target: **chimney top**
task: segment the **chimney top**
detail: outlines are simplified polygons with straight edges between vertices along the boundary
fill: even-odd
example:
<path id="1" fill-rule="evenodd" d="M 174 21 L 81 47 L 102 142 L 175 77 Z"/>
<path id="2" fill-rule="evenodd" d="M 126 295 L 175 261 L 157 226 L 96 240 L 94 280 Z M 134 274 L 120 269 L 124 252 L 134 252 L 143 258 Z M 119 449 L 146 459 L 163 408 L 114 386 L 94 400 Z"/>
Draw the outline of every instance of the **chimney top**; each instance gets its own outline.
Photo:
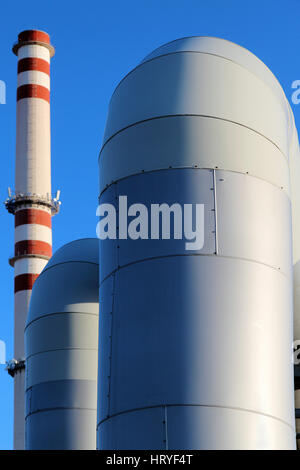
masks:
<path id="1" fill-rule="evenodd" d="M 50 52 L 50 57 L 53 57 L 55 51 L 54 47 L 50 43 L 50 38 L 49 34 L 43 31 L 39 30 L 23 30 L 18 36 L 18 41 L 13 47 L 13 51 L 17 56 L 19 48 L 23 46 L 32 44 L 36 44 L 44 46 L 48 48 Z"/>

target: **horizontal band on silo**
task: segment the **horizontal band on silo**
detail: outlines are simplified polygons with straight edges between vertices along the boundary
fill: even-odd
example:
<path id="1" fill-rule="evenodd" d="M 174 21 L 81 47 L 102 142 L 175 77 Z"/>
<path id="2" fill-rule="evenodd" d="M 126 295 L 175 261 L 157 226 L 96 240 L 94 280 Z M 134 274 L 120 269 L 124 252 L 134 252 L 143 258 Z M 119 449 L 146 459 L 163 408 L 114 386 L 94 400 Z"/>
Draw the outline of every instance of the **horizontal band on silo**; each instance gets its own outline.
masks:
<path id="1" fill-rule="evenodd" d="M 41 383 L 64 380 L 73 380 L 96 381 L 97 379 L 98 348 L 86 350 L 80 349 L 70 349 L 45 351 L 29 357 L 26 356 L 27 377 L 26 380 L 26 389 L 30 388 Z M 33 290 L 34 294 L 38 287 L 39 279 Z M 88 407 L 95 408 L 95 404 L 89 404 Z M 44 335 L 48 332 L 44 330 Z"/>
<path id="2" fill-rule="evenodd" d="M 191 448 L 199 450 L 223 450 L 227 449 L 244 450 L 274 450 L 278 448 L 282 450 L 290 449 L 291 445 L 295 438 L 294 430 L 292 426 L 271 416 L 254 413 L 250 410 L 230 409 L 223 406 L 183 405 L 161 406 L 139 409 L 113 416 L 98 424 L 98 450 L 128 449 L 156 449 L 165 451 L 167 439 L 169 449 Z M 212 424 L 204 432 L 200 430 L 202 424 L 207 422 Z M 233 445 L 233 439 L 239 439 L 239 443 Z M 261 431 L 257 439 L 257 429 Z M 251 440 L 253 435 L 254 445 Z M 161 425 L 165 421 L 166 426 Z"/>
<path id="3" fill-rule="evenodd" d="M 47 303 L 47 307 L 38 307 L 39 311 L 38 316 L 25 326 L 26 332 L 28 340 L 26 354 L 27 359 L 32 356 L 42 353 L 46 351 L 63 350 L 67 351 L 72 349 L 89 350 L 98 351 L 98 314 L 89 302 L 88 309 L 92 307 L 91 311 L 87 312 L 71 312 L 72 308 L 67 311 L 52 313 L 54 311 L 53 306 L 41 293 L 40 301 Z M 40 286 L 46 283 L 39 279 L 36 287 L 40 290 Z M 64 305 L 59 310 L 65 310 Z M 62 281 L 58 277 L 57 283 Z M 87 310 L 84 306 L 81 310 Z M 79 269 L 77 265 L 74 269 Z M 47 335 L 43 334 L 46 330 Z"/>
<path id="4" fill-rule="evenodd" d="M 52 246 L 47 243 L 42 241 L 32 240 L 25 240 L 15 243 L 15 256 L 19 256 L 29 254 L 27 255 L 31 254 L 47 256 L 51 257 L 52 255 Z"/>
<path id="5" fill-rule="evenodd" d="M 25 71 L 29 71 L 31 70 L 43 72 L 49 75 L 50 75 L 50 63 L 43 59 L 35 57 L 27 57 L 29 58 L 24 58 L 18 61 L 18 73 L 21 73 Z"/>
<path id="6" fill-rule="evenodd" d="M 169 54 L 141 64 L 125 77 L 118 85 L 110 101 L 110 109 L 106 125 L 103 144 L 118 132 L 139 122 L 164 116 L 186 115 L 203 116 L 221 119 L 237 124 L 257 133 L 276 145 L 287 156 L 289 151 L 288 133 L 284 131 L 287 121 L 287 108 L 284 100 L 279 100 L 270 87 L 257 76 L 238 64 L 223 57 L 202 53 L 185 52 L 178 54 Z M 181 78 L 183 63 L 186 76 L 186 80 L 183 85 Z M 234 94 L 228 91 L 228 81 L 234 84 Z M 147 100 L 144 96 L 151 96 L 152 100 Z M 220 81 L 219 76 L 225 78 Z M 134 106 L 132 101 L 134 95 Z"/>
<path id="7" fill-rule="evenodd" d="M 26 84 L 28 85 L 23 85 L 18 88 L 17 91 L 17 101 L 18 101 L 25 98 L 38 98 L 43 99 L 48 102 L 50 102 L 50 90 L 40 85 L 32 84 Z"/>
<path id="8" fill-rule="evenodd" d="M 35 30 L 27 30 L 25 31 L 24 31 L 18 35 L 18 40 L 19 42 L 30 41 L 35 41 L 44 42 L 48 44 L 50 44 L 50 37 L 46 32 Z"/>
<path id="9" fill-rule="evenodd" d="M 219 119 L 200 116 L 169 116 L 141 122 L 118 133 L 102 147 L 99 158 L 100 191 L 113 182 L 125 177 L 143 172 L 173 168 L 215 168 L 234 171 L 263 179 L 277 186 L 290 195 L 289 168 L 288 159 L 276 146 L 259 134 L 238 124 Z M 190 130 L 187 150 L 182 152 L 186 139 L 186 128 Z M 263 159 L 253 157 L 261 153 L 265 155 Z M 210 135 L 218 135 L 218 139 L 210 139 Z"/>
<path id="10" fill-rule="evenodd" d="M 14 291 L 15 293 L 23 290 L 31 290 L 35 281 L 39 275 L 39 274 L 38 274 L 27 273 L 16 276 L 14 280 Z"/>
<path id="11" fill-rule="evenodd" d="M 26 416 L 26 450 L 53 450 L 57 449 L 70 450 L 95 450 L 96 446 L 95 423 L 97 414 L 95 409 L 80 409 L 74 408 L 70 409 L 62 408 L 64 409 L 45 410 Z"/>
<path id="12" fill-rule="evenodd" d="M 97 385 L 96 380 L 77 380 L 72 379 L 68 380 L 64 380 L 44 382 L 35 385 L 26 391 L 26 397 L 27 401 L 26 412 L 27 415 L 38 412 L 42 410 L 48 410 L 53 409 L 54 412 L 56 408 L 72 408 L 91 409 L 96 408 L 97 398 Z"/>
<path id="13" fill-rule="evenodd" d="M 24 209 L 17 211 L 15 215 L 15 227 L 26 224 L 35 224 L 47 226 L 47 227 L 51 228 L 51 217 L 50 213 L 47 212 L 42 210 L 36 209 Z"/>

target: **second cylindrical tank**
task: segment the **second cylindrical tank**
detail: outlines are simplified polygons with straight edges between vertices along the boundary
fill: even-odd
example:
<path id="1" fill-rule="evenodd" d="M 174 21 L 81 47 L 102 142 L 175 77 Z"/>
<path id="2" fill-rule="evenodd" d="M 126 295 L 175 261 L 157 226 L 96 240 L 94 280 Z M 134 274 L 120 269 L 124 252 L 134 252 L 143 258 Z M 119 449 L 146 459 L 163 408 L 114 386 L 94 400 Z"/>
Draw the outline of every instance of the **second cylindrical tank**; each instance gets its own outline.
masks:
<path id="1" fill-rule="evenodd" d="M 57 251 L 40 275 L 34 285 L 25 332 L 26 360 L 26 406 L 25 431 L 26 449 L 43 450 L 52 450 L 56 449 L 69 450 L 96 449 L 97 360 L 98 350 L 98 239 L 81 239 L 67 244 Z"/>

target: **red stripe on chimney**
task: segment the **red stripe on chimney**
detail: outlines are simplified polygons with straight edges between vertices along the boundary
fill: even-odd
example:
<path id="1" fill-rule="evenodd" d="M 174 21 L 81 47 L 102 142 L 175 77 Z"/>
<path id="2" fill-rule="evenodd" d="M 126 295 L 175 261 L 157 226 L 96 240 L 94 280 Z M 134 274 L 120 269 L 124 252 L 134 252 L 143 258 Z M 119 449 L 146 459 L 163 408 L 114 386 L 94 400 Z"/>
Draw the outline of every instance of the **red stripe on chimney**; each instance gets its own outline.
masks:
<path id="1" fill-rule="evenodd" d="M 18 62 L 18 73 L 20 73 L 26 71 L 31 71 L 31 70 L 43 72 L 49 75 L 50 77 L 50 63 L 45 60 L 38 58 L 23 58 L 25 59 L 20 59 Z"/>
<path id="2" fill-rule="evenodd" d="M 28 85 L 23 85 L 17 88 L 17 101 L 18 101 L 25 98 L 38 98 L 43 99 L 50 103 L 50 91 L 46 88 L 40 85 L 26 84 Z"/>
<path id="3" fill-rule="evenodd" d="M 29 224 L 36 224 L 46 226 L 50 228 L 51 228 L 51 216 L 49 213 L 42 210 L 36 209 L 24 209 L 17 211 L 15 214 L 15 227 L 22 225 Z"/>
<path id="4" fill-rule="evenodd" d="M 29 273 L 25 274 L 22 274 L 15 277 L 14 282 L 14 291 L 15 293 L 23 290 L 31 290 L 35 281 L 39 275 L 40 274 L 34 274 Z"/>
<path id="5" fill-rule="evenodd" d="M 50 44 L 50 36 L 46 33 L 42 31 L 34 30 L 25 30 L 18 35 L 18 38 L 19 42 L 35 41 L 42 42 L 49 44 Z"/>
<path id="6" fill-rule="evenodd" d="M 40 255 L 50 257 L 52 256 L 52 246 L 46 242 L 34 240 L 25 240 L 15 243 L 15 256 L 30 255 Z"/>

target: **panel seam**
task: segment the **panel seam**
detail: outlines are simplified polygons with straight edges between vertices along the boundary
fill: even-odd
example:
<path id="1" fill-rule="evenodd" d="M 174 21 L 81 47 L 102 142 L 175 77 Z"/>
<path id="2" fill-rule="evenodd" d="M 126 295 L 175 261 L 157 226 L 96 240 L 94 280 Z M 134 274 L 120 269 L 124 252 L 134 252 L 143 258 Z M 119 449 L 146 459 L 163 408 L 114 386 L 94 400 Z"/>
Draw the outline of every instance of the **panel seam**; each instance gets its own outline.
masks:
<path id="1" fill-rule="evenodd" d="M 161 168 L 154 169 L 144 170 L 123 176 L 119 177 L 115 180 L 106 185 L 100 192 L 98 199 L 99 200 L 104 192 L 113 185 L 118 183 L 120 181 L 143 174 L 156 173 L 154 172 L 181 170 L 206 170 L 210 171 L 216 167 L 208 167 L 191 165 L 189 166 L 177 166 Z M 217 170 L 241 175 L 257 179 L 271 185 L 277 189 L 282 191 L 289 200 L 291 199 L 288 190 L 289 188 L 286 189 L 282 186 L 280 186 L 270 181 L 265 178 L 249 173 L 249 171 L 245 171 L 243 172 L 222 167 L 217 168 Z M 286 159 L 285 159 L 288 169 L 288 163 Z"/>
<path id="2" fill-rule="evenodd" d="M 168 450 L 169 450 L 168 433 L 168 423 L 167 410 L 167 406 L 164 406 L 164 413 L 165 429 L 165 449 Z"/>
<path id="3" fill-rule="evenodd" d="M 214 200 L 214 208 L 215 226 L 215 254 L 217 255 L 219 254 L 218 241 L 218 223 L 217 216 L 218 218 L 217 209 L 217 197 L 216 193 L 217 189 L 216 184 L 216 171 L 217 170 L 213 169 L 213 182 Z"/>
<path id="4" fill-rule="evenodd" d="M 54 352 L 59 351 L 69 351 L 74 350 L 79 351 L 77 350 L 84 351 L 97 351 L 98 353 L 98 348 L 91 348 L 73 347 L 66 347 L 64 348 L 55 348 L 42 351 L 30 354 L 31 355 L 26 356 L 26 360 L 31 359 L 29 358 L 33 357 L 46 353 Z"/>
<path id="5" fill-rule="evenodd" d="M 48 408 L 40 409 L 31 412 L 25 416 L 25 420 L 32 415 L 34 415 L 40 413 L 52 411 L 61 410 L 83 410 L 92 411 L 96 411 L 96 408 L 77 407 L 51 407 L 53 408 Z"/>
<path id="6" fill-rule="evenodd" d="M 91 264 L 97 266 L 100 264 L 95 262 L 90 261 L 78 260 L 67 260 L 69 261 L 65 261 L 57 263 L 53 265 L 47 267 L 47 264 L 46 266 L 42 272 L 40 273 L 39 277 L 45 273 L 47 271 L 56 267 L 64 264 L 75 263 Z"/>
<path id="7" fill-rule="evenodd" d="M 98 315 L 96 312 L 95 314 L 90 312 L 78 312 L 68 311 L 66 312 L 54 312 L 43 315 L 40 316 L 30 321 L 25 327 L 24 331 L 33 323 L 37 321 L 41 320 L 45 318 L 61 315 L 67 315 L 71 314 L 80 315 L 89 315 L 94 317 L 98 317 Z"/>
<path id="8" fill-rule="evenodd" d="M 272 93 L 278 100 L 279 98 L 270 85 L 258 75 L 250 69 L 242 64 L 228 57 L 218 54 L 210 52 L 201 51 L 185 50 L 177 51 L 170 52 L 153 57 L 146 60 L 145 59 L 141 62 L 124 76 L 117 85 L 112 94 L 111 100 L 116 93 L 122 83 L 133 73 L 138 69 L 144 65 L 159 59 L 162 58 L 174 55 L 185 54 L 198 54 L 207 55 L 220 58 L 224 60 L 232 63 L 238 66 L 249 73 L 264 84 Z M 284 102 L 284 92 L 279 82 L 275 76 L 267 66 L 255 56 L 253 56 L 257 59 L 266 67 L 268 72 L 270 73 L 277 83 L 276 84 L 279 88 L 282 95 L 282 99 Z M 243 50 L 247 51 L 251 52 L 246 49 Z M 150 55 L 151 54 L 156 51 L 154 50 Z M 158 50 L 159 48 L 155 49 Z M 286 101 L 285 104 L 286 107 Z M 287 110 L 283 109 L 285 111 Z"/>
<path id="9" fill-rule="evenodd" d="M 198 256 L 201 257 L 216 257 L 216 253 L 210 254 L 204 254 L 199 253 L 195 254 L 173 254 L 169 255 L 157 256 L 146 258 L 128 263 L 122 266 L 118 266 L 117 268 L 113 270 L 106 276 L 100 281 L 99 286 L 100 286 L 110 277 L 120 270 L 131 266 L 137 264 L 144 262 L 152 261 L 165 258 L 188 257 Z M 285 273 L 281 270 L 275 267 L 259 261 L 248 258 L 220 255 L 219 253 L 218 258 L 221 258 L 235 260 L 242 260 L 240 261 L 255 263 L 264 266 L 273 270 L 279 274 L 280 274 L 289 280 L 292 277 Z"/>
<path id="10" fill-rule="evenodd" d="M 187 113 L 183 113 L 181 114 L 174 114 L 170 115 L 168 114 L 159 116 L 155 116 L 140 120 L 133 123 L 127 125 L 112 134 L 103 144 L 98 157 L 98 163 L 100 159 L 102 152 L 105 147 L 114 137 L 132 127 L 151 121 L 160 119 L 164 119 L 180 117 L 199 117 L 203 118 L 214 119 L 227 122 L 238 126 L 243 127 L 251 131 L 260 136 L 268 141 L 278 149 L 282 154 L 287 161 L 288 158 L 280 147 L 272 140 L 257 130 L 250 127 L 244 124 L 232 120 L 217 116 L 201 114 Z"/>
<path id="11" fill-rule="evenodd" d="M 207 404 L 188 404 L 182 403 L 180 404 L 173 404 L 157 405 L 135 408 L 127 410 L 121 411 L 101 420 L 97 424 L 97 429 L 104 423 L 109 420 L 118 416 L 134 412 L 146 410 L 159 408 L 164 407 L 192 407 L 213 408 L 231 410 L 242 412 L 251 413 L 257 415 L 262 416 L 273 419 L 282 423 L 289 427 L 295 432 L 295 427 L 284 420 L 278 417 L 262 412 L 245 408 L 240 407 L 228 406 L 217 405 Z"/>

